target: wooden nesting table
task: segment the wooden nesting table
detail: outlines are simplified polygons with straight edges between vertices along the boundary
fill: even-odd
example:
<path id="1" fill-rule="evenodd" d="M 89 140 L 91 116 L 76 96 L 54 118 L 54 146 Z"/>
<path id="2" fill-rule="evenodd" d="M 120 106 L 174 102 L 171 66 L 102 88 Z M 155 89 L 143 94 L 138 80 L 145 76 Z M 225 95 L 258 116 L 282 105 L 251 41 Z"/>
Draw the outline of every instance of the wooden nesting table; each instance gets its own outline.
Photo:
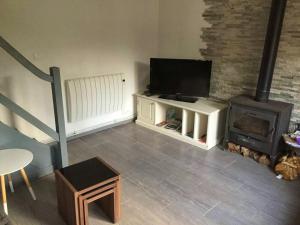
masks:
<path id="1" fill-rule="evenodd" d="M 57 193 L 58 209 L 65 222 L 69 225 L 88 225 L 88 205 L 93 202 L 97 203 L 106 215 L 110 218 L 113 223 L 117 223 L 120 219 L 120 173 L 99 158 L 93 158 L 55 171 Z"/>

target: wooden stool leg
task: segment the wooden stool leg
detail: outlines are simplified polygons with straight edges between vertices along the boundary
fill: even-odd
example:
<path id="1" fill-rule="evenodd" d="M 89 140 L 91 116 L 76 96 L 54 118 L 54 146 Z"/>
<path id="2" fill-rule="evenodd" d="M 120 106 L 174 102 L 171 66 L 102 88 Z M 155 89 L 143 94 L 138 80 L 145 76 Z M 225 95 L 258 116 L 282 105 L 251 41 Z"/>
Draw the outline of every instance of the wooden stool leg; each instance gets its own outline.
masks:
<path id="1" fill-rule="evenodd" d="M 84 217 L 85 225 L 89 225 L 89 219 L 88 206 L 88 202 L 87 204 L 84 200 L 83 202 L 84 206 Z"/>
<path id="2" fill-rule="evenodd" d="M 7 199 L 6 194 L 5 178 L 5 177 L 3 174 L 1 177 L 1 184 L 2 196 L 3 204 L 4 212 L 8 215 Z"/>
<path id="3" fill-rule="evenodd" d="M 24 169 L 21 169 L 20 171 L 23 178 L 32 197 L 34 201 L 35 199 L 36 201 L 36 197 L 31 185 Z"/>
<path id="4" fill-rule="evenodd" d="M 8 176 L 9 184 L 11 192 L 14 193 L 14 188 L 12 180 L 12 178 L 11 174 L 6 175 Z"/>
<path id="5" fill-rule="evenodd" d="M 121 215 L 121 204 L 120 206 L 121 198 L 121 178 L 118 178 L 120 179 L 116 182 L 116 186 L 114 194 L 114 223 L 118 223 L 120 221 Z"/>

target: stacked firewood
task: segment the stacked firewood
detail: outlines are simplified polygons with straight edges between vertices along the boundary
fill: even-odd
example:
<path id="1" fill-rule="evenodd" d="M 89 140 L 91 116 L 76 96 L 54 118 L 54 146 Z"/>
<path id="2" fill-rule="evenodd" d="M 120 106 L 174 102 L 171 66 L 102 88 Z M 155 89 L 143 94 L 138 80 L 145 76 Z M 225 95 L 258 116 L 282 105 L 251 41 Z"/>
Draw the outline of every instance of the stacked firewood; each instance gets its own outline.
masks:
<path id="1" fill-rule="evenodd" d="M 300 174 L 300 157 L 295 155 L 288 155 L 284 156 L 280 159 L 278 164 L 276 165 L 275 170 L 276 173 L 282 175 L 283 179 L 291 181 L 297 179 Z"/>
<path id="2" fill-rule="evenodd" d="M 244 156 L 244 157 L 248 157 L 252 158 L 256 161 L 262 164 L 269 166 L 271 163 L 271 161 L 268 155 L 260 153 L 245 147 L 229 142 L 228 145 L 228 151 L 240 154 Z"/>
<path id="3" fill-rule="evenodd" d="M 297 156 L 294 152 L 282 157 L 279 161 L 277 165 L 275 166 L 275 170 L 276 174 L 280 175 L 283 179 L 291 181 L 297 179 L 300 175 L 300 156 Z M 268 155 L 260 153 L 245 147 L 229 142 L 228 145 L 228 151 L 235 153 L 241 154 L 245 157 L 249 157 L 262 164 L 269 166 L 271 163 L 271 161 Z"/>

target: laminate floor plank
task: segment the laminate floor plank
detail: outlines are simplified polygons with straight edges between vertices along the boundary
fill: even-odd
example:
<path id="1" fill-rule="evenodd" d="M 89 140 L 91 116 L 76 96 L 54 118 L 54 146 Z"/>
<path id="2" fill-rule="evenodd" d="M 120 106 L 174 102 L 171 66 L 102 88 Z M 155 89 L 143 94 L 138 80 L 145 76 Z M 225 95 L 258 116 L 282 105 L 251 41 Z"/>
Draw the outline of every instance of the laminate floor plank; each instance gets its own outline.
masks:
<path id="1" fill-rule="evenodd" d="M 251 160 L 246 159 L 239 155 L 220 150 L 220 147 L 216 147 L 210 151 L 206 151 L 131 123 L 72 140 L 68 143 L 69 159 L 71 164 L 76 163 L 97 156 L 103 159 L 122 173 L 122 193 L 121 197 L 122 213 L 120 225 L 300 225 L 300 181 L 289 182 L 277 179 L 270 169 Z M 63 225 L 64 223 L 57 212 L 55 182 L 54 175 L 49 175 L 31 183 L 37 195 L 37 201 L 32 200 L 25 185 L 17 187 L 14 194 L 8 193 L 8 203 L 9 215 L 14 222 L 19 225 Z M 95 204 L 91 204 L 89 220 L 91 225 L 107 225 L 111 223 Z"/>

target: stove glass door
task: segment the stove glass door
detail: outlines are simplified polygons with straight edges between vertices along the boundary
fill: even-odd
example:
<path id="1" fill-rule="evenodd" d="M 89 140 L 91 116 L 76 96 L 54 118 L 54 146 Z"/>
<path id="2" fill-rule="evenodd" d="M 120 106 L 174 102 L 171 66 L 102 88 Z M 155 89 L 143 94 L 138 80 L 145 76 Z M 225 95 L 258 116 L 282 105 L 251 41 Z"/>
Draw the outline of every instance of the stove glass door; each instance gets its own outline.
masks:
<path id="1" fill-rule="evenodd" d="M 272 141 L 273 134 L 275 130 L 276 120 L 277 116 L 274 112 L 261 111 L 257 111 L 257 110 L 244 107 L 237 106 L 233 105 L 231 109 L 230 124 L 230 129 L 238 133 L 264 141 Z"/>

